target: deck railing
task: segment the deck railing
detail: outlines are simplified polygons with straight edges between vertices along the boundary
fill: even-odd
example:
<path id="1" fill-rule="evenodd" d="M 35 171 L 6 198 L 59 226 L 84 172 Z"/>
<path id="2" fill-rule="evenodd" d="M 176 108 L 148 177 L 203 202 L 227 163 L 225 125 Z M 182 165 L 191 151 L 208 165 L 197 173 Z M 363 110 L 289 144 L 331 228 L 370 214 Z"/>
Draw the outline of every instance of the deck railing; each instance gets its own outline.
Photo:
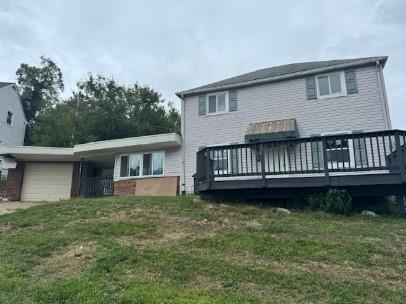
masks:
<path id="1" fill-rule="evenodd" d="M 374 132 L 345 134 L 300 138 L 282 140 L 208 147 L 197 152 L 197 158 L 195 182 L 208 182 L 213 181 L 217 178 L 226 178 L 256 176 L 263 179 L 288 175 L 308 175 L 313 176 L 322 174 L 328 177 L 331 174 L 344 174 L 352 172 L 361 172 L 370 171 L 394 173 L 400 173 L 405 177 L 406 149 L 406 131 L 396 130 Z"/>

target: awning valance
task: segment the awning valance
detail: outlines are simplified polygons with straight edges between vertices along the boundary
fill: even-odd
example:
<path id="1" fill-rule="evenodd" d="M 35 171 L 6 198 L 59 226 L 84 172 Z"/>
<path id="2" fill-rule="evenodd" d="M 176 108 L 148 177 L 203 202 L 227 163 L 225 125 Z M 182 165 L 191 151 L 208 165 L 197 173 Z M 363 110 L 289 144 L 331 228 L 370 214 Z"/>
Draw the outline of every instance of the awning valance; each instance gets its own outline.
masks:
<path id="1" fill-rule="evenodd" d="M 288 119 L 269 121 L 264 122 L 250 123 L 247 129 L 245 137 L 245 142 L 254 142 L 270 140 L 278 140 L 298 137 L 298 134 L 295 117 L 291 119 Z"/>

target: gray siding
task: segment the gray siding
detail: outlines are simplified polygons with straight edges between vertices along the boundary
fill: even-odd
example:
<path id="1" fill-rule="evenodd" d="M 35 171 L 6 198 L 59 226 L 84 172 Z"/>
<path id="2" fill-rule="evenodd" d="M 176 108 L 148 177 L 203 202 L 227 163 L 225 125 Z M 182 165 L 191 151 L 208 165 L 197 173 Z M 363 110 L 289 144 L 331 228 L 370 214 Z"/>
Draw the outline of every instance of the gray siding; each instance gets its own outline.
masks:
<path id="1" fill-rule="evenodd" d="M 164 149 L 159 149 L 159 151 L 165 151 L 164 168 L 164 176 L 181 176 L 181 168 L 182 160 L 181 147 L 176 148 Z M 114 181 L 120 180 L 120 160 L 121 154 L 116 154 L 115 158 L 114 173 Z M 138 151 L 133 153 L 154 152 L 152 151 Z M 128 154 L 127 152 L 123 154 Z"/>
<path id="2" fill-rule="evenodd" d="M 196 153 L 199 147 L 204 146 L 234 143 L 243 143 L 246 130 L 249 123 L 279 119 L 296 118 L 300 138 L 316 134 L 348 130 L 359 130 L 368 131 L 388 129 L 390 125 L 388 115 L 385 109 L 385 101 L 382 95 L 379 71 L 374 67 L 356 68 L 358 89 L 358 93 L 335 98 L 307 100 L 305 78 L 296 79 L 246 88 L 238 89 L 238 111 L 224 114 L 198 116 L 198 95 L 184 99 L 182 106 L 183 126 L 184 169 L 185 175 L 184 182 L 187 193 L 193 191 L 193 180 L 192 176 L 195 172 L 196 160 Z"/>
<path id="3" fill-rule="evenodd" d="M 25 119 L 21 104 L 18 96 L 16 92 L 11 86 L 0 88 L 0 145 L 23 145 L 24 141 L 25 129 Z M 10 111 L 13 113 L 13 121 L 11 126 L 7 124 L 7 112 Z"/>

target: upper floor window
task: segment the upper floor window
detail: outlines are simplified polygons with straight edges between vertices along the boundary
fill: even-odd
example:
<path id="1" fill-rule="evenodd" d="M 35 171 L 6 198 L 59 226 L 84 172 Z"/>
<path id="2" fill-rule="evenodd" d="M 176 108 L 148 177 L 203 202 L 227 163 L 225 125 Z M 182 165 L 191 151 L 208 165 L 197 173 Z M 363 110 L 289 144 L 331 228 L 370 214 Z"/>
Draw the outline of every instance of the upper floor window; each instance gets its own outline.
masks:
<path id="1" fill-rule="evenodd" d="M 10 111 L 8 111 L 7 114 L 7 124 L 11 126 L 12 125 L 13 117 L 13 113 Z"/>
<path id="2" fill-rule="evenodd" d="M 121 162 L 120 177 L 137 177 L 150 176 L 163 175 L 164 171 L 164 152 L 154 152 L 150 153 L 138 153 L 126 155 L 121 156 Z"/>
<path id="3" fill-rule="evenodd" d="M 208 104 L 208 112 L 209 114 L 214 113 L 219 113 L 228 111 L 228 97 L 226 92 L 222 92 L 222 93 L 213 94 L 208 96 L 207 100 Z"/>
<path id="4" fill-rule="evenodd" d="M 319 75 L 316 77 L 317 95 L 319 98 L 339 96 L 346 95 L 345 77 L 343 72 L 334 73 Z"/>

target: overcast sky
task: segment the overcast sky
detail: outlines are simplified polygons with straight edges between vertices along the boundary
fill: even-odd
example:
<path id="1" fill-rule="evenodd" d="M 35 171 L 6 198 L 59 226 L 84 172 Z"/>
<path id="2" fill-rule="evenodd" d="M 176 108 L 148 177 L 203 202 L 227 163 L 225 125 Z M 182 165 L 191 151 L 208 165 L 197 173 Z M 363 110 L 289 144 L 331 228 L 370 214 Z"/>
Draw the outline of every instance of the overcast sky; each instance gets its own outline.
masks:
<path id="1" fill-rule="evenodd" d="M 20 63 L 38 64 L 40 55 L 44 55 L 54 60 L 62 70 L 66 87 L 65 95 L 69 95 L 78 80 L 83 79 L 88 72 L 112 76 L 125 85 L 136 82 L 149 85 L 161 93 L 166 100 L 173 101 L 179 109 L 180 102 L 173 93 L 261 68 L 296 62 L 387 55 L 389 59 L 384 71 L 392 119 L 393 127 L 406 129 L 406 0 L 372 1 L 343 1 L 253 1 L 190 0 L 180 1 L 120 1 L 83 0 L 37 1 L 0 0 L 0 81 L 15 81 L 15 72 Z"/>

